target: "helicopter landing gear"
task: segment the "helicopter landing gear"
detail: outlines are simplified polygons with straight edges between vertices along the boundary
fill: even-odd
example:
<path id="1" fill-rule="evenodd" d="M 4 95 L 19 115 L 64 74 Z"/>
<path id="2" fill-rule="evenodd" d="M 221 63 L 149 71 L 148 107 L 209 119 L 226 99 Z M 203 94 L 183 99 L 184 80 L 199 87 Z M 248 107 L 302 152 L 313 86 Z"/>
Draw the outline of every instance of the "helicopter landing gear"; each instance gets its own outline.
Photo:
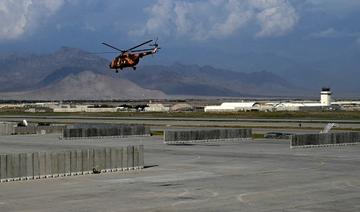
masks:
<path id="1" fill-rule="evenodd" d="M 134 67 L 132 67 L 135 72 L 136 68 L 135 65 Z"/>

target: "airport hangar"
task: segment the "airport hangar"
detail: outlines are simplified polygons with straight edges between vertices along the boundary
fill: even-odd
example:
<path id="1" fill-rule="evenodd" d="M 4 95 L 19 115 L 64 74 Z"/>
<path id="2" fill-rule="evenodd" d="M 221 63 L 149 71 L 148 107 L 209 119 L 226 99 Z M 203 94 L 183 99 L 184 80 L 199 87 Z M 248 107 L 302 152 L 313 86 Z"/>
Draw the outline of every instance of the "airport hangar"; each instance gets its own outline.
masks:
<path id="1" fill-rule="evenodd" d="M 332 93 L 330 88 L 322 88 L 320 95 L 320 101 L 290 101 L 286 100 L 282 101 L 268 101 L 230 102 L 225 102 L 220 105 L 205 106 L 204 111 L 207 112 L 226 112 L 249 111 L 264 111 L 268 112 L 279 111 L 319 111 L 346 110 L 360 110 L 360 101 L 333 101 L 332 97 Z"/>

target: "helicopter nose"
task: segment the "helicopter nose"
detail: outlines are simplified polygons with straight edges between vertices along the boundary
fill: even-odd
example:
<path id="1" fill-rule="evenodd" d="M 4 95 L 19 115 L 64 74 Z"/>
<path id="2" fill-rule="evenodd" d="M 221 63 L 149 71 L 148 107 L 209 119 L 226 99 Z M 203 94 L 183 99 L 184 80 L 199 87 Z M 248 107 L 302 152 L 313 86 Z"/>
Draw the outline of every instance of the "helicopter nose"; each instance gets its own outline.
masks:
<path id="1" fill-rule="evenodd" d="M 109 68 L 113 68 L 114 66 L 114 61 L 113 61 L 109 64 Z"/>

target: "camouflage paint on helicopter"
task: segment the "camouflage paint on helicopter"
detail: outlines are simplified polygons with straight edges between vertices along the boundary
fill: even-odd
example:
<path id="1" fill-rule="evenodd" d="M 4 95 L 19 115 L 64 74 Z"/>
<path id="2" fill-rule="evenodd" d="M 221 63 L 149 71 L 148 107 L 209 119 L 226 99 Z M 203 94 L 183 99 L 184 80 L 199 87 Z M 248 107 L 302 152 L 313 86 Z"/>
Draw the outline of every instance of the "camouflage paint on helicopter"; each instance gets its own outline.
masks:
<path id="1" fill-rule="evenodd" d="M 150 40 L 131 48 L 126 50 L 122 50 L 106 43 L 102 43 L 102 44 L 121 52 L 121 54 L 114 58 L 110 64 L 109 67 L 111 69 L 115 69 L 117 73 L 119 68 L 121 70 L 124 68 L 132 67 L 134 71 L 135 69 L 136 71 L 136 65 L 139 63 L 140 59 L 148 55 L 152 55 L 157 53 L 158 49 L 160 49 L 160 47 L 158 47 L 157 40 L 154 43 L 149 45 L 154 47 L 152 48 L 136 50 L 135 49 L 137 48 L 153 41 L 154 40 Z"/>

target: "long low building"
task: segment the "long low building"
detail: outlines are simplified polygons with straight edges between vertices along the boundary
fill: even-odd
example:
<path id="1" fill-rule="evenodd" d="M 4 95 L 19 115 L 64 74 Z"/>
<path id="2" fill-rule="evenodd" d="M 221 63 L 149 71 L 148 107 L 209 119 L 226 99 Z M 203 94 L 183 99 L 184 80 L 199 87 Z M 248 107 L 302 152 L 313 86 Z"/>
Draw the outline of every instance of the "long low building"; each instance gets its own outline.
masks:
<path id="1" fill-rule="evenodd" d="M 153 104 L 155 103 L 151 104 L 148 104 L 146 108 L 145 106 L 145 112 L 168 112 L 170 111 L 170 107 L 164 106 L 165 105 L 158 103 Z"/>
<path id="2" fill-rule="evenodd" d="M 97 108 L 79 107 L 75 107 L 73 108 L 53 108 L 53 112 L 117 112 L 122 108 L 113 107 L 115 108 Z"/>
<path id="3" fill-rule="evenodd" d="M 260 106 L 260 104 L 256 102 L 225 102 L 218 106 L 206 106 L 204 109 L 205 112 L 231 112 L 244 111 L 248 111 L 255 110 L 255 108 L 259 108 Z"/>
<path id="4" fill-rule="evenodd" d="M 273 108 L 273 111 L 297 111 L 306 110 L 306 108 L 323 109 L 321 108 L 328 107 L 318 102 L 280 102 L 282 103 L 275 104 Z"/>
<path id="5" fill-rule="evenodd" d="M 225 102 L 220 105 L 212 106 L 206 106 L 204 109 L 205 112 L 227 112 L 250 111 L 311 111 L 334 110 L 360 110 L 360 101 L 332 101 L 330 88 L 322 88 L 320 95 L 320 101 L 317 102 L 313 101 L 287 101 L 289 100 L 274 102 L 238 102 Z"/>
<path id="6" fill-rule="evenodd" d="M 311 102 L 238 102 L 240 103 L 232 102 L 225 102 L 218 106 L 206 106 L 204 109 L 205 112 L 228 112 L 251 111 L 265 111 L 269 112 L 276 111 L 294 111 L 317 110 L 321 110 L 327 108 L 329 108 L 329 106 L 322 105 L 321 103 Z"/>

